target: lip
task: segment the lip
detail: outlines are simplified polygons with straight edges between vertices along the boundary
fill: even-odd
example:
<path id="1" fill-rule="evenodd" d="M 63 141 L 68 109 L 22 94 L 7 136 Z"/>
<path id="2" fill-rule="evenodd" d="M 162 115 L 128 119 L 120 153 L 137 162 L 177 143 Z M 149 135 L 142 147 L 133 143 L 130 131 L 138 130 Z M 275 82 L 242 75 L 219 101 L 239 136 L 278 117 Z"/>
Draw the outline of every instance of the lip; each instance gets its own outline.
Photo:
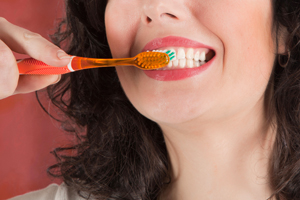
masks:
<path id="1" fill-rule="evenodd" d="M 167 36 L 169 37 L 157 38 L 155 39 L 146 44 L 142 51 L 150 51 L 161 48 L 166 47 L 184 47 L 189 48 L 206 48 L 214 51 L 215 55 L 210 61 L 199 67 L 191 68 L 180 69 L 168 70 L 143 70 L 144 73 L 150 78 L 160 81 L 175 81 L 184 79 L 195 76 L 201 73 L 207 69 L 212 64 L 215 59 L 216 55 L 216 51 L 211 47 L 207 45 L 203 44 L 199 42 L 182 37 L 172 36 Z"/>
<path id="2" fill-rule="evenodd" d="M 183 37 L 173 36 L 166 36 L 168 37 L 158 38 L 157 38 L 153 40 L 146 44 L 142 51 L 144 51 L 143 52 L 148 50 L 151 51 L 159 48 L 168 47 L 182 47 L 201 48 L 207 48 L 213 50 L 214 50 L 213 48 L 209 46 L 193 40 L 188 39 Z"/>

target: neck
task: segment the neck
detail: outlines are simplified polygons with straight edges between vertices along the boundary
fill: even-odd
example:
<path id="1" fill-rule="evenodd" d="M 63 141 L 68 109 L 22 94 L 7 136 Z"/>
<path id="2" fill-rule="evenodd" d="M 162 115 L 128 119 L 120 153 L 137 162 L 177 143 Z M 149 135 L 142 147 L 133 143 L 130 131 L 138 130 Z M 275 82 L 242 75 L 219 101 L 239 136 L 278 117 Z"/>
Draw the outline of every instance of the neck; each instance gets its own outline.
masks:
<path id="1" fill-rule="evenodd" d="M 237 115 L 213 122 L 204 122 L 200 120 L 188 122 L 184 124 L 170 126 L 165 124 L 161 125 L 164 135 L 172 168 L 171 183 L 162 195 L 162 200 L 177 200 L 182 199 L 186 200 L 205 199 L 239 200 L 241 199 L 266 200 L 271 194 L 268 177 L 269 161 L 275 137 L 275 133 L 266 119 L 264 113 L 260 113 L 263 109 L 259 107 L 244 112 Z"/>

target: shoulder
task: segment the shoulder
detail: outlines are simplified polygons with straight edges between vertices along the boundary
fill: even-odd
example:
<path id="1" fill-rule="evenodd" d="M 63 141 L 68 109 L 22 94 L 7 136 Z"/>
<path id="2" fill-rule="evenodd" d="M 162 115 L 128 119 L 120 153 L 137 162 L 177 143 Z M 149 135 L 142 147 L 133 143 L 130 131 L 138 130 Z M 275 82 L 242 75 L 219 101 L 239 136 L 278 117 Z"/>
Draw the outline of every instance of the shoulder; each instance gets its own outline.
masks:
<path id="1" fill-rule="evenodd" d="M 72 190 L 65 185 L 64 183 L 60 185 L 54 184 L 52 184 L 47 187 L 43 189 L 27 193 L 23 195 L 17 196 L 13 198 L 9 199 L 10 200 L 83 200 L 83 198 L 82 198 L 77 195 L 77 192 Z"/>

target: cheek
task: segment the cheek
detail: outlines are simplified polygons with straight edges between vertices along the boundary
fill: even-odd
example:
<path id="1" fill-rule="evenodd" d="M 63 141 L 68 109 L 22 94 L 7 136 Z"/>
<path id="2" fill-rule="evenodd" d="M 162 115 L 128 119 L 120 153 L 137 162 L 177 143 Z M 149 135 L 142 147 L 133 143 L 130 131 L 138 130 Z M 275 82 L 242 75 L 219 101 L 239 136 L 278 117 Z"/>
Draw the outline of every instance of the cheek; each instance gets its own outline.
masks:
<path id="1" fill-rule="evenodd" d="M 202 9 L 210 11 L 198 15 L 206 26 L 216 34 L 222 42 L 224 47 L 222 81 L 227 86 L 224 92 L 226 93 L 230 93 L 232 98 L 226 98 L 231 100 L 229 101 L 237 100 L 247 93 L 254 93 L 254 98 L 258 98 L 262 96 L 271 74 L 275 57 L 275 48 L 272 36 L 272 5 L 270 0 L 243 0 L 243 2 L 238 0 L 234 0 L 230 1 L 214 1 L 210 4 L 206 4 L 207 7 L 203 7 Z"/>
<path id="2" fill-rule="evenodd" d="M 128 33 L 129 27 L 128 28 L 124 22 L 125 20 L 126 22 L 126 6 L 124 9 L 120 9 L 124 3 L 124 0 L 108 0 L 105 11 L 105 27 L 106 35 L 109 47 L 113 58 L 116 58 L 125 57 L 123 56 L 130 47 L 130 42 L 127 38 L 129 37 L 130 33 Z M 118 5 L 118 4 L 122 4 L 119 6 Z"/>
<path id="3" fill-rule="evenodd" d="M 107 5 L 105 13 L 105 19 L 106 33 L 109 46 L 112 54 L 114 58 L 121 57 L 127 57 L 134 40 L 137 24 L 138 9 L 132 9 L 132 7 L 137 7 L 133 1 L 127 0 L 128 1 L 122 0 L 110 0 Z"/>

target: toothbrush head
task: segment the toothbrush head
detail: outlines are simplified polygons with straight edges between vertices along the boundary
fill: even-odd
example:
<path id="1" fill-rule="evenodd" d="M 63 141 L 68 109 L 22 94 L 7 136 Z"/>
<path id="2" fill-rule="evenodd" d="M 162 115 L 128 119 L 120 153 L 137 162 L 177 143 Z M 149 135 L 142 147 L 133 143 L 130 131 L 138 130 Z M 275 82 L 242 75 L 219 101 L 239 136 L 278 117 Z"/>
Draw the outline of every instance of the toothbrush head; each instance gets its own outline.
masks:
<path id="1" fill-rule="evenodd" d="M 149 70 L 158 69 L 164 67 L 169 64 L 170 61 L 175 58 L 175 52 L 169 50 L 167 51 L 151 51 L 143 52 L 139 54 L 135 57 L 135 63 L 138 68 L 145 70 Z"/>

